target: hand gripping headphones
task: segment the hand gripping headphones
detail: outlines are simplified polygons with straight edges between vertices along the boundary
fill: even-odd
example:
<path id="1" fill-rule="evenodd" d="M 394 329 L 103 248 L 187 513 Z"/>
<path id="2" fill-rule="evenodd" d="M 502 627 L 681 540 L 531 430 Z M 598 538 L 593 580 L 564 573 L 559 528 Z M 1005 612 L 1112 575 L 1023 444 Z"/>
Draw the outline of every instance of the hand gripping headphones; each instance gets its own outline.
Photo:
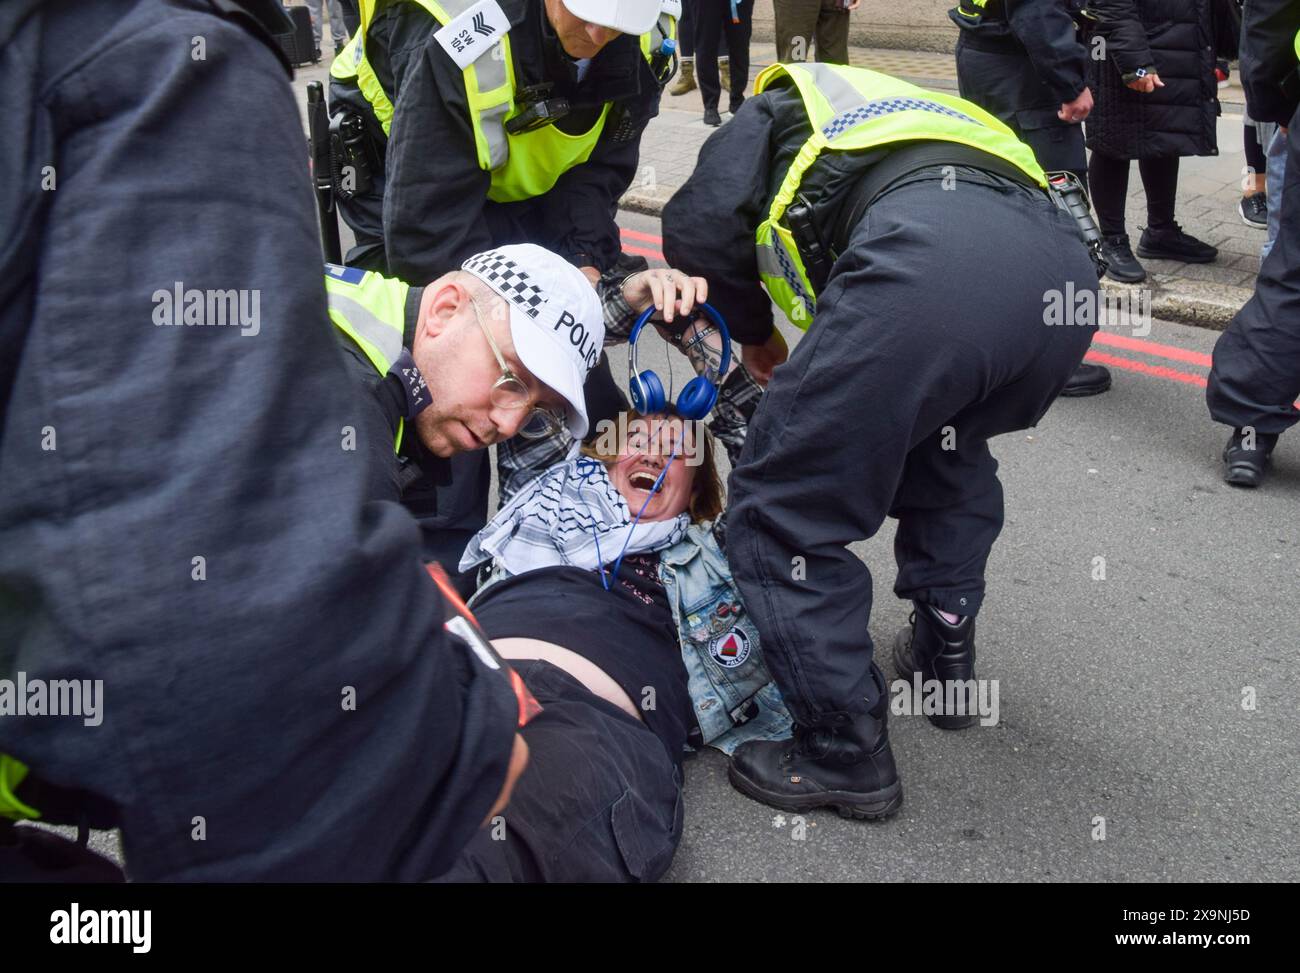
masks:
<path id="1" fill-rule="evenodd" d="M 633 407 L 642 414 L 660 413 L 668 406 L 664 385 L 653 370 L 639 371 L 637 364 L 637 339 L 656 308 L 652 305 L 637 318 L 629 337 L 629 385 Z M 719 390 L 719 383 L 709 378 L 705 373 L 689 381 L 678 396 L 675 405 L 676 412 L 685 419 L 700 420 L 707 416 L 717 401 Z M 697 305 L 717 326 L 723 339 L 721 360 L 715 374 L 725 375 L 731 364 L 731 338 L 726 325 L 720 314 L 710 304 L 701 302 Z"/>

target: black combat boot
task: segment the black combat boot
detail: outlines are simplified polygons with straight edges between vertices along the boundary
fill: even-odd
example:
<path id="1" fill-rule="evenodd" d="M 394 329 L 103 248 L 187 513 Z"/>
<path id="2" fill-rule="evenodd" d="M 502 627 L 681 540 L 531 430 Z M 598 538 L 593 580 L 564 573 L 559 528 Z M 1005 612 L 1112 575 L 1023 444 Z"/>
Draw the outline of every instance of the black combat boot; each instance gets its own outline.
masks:
<path id="1" fill-rule="evenodd" d="M 902 804 L 902 790 L 887 735 L 888 697 L 882 673 L 873 665 L 871 670 L 881 692 L 873 711 L 814 726 L 795 725 L 793 739 L 776 741 L 750 741 L 736 749 L 728 772 L 732 785 L 749 797 L 782 810 L 800 812 L 820 807 L 833 807 L 843 818 L 880 819 L 894 814 Z"/>
<path id="2" fill-rule="evenodd" d="M 915 672 L 920 672 L 924 691 L 925 681 L 938 680 L 943 687 L 945 708 L 943 714 L 926 714 L 933 725 L 945 729 L 961 729 L 973 724 L 978 716 L 975 675 L 974 617 L 965 616 L 955 625 L 948 623 L 932 605 L 915 602 L 910 624 L 896 635 L 893 650 L 898 678 L 912 679 Z M 949 692 L 949 680 L 962 683 Z"/>
<path id="3" fill-rule="evenodd" d="M 1236 429 L 1230 437 L 1223 454 L 1225 465 L 1225 482 L 1235 486 L 1255 488 L 1262 482 L 1278 439 L 1277 434 L 1258 434 L 1248 439 L 1245 430 Z"/>

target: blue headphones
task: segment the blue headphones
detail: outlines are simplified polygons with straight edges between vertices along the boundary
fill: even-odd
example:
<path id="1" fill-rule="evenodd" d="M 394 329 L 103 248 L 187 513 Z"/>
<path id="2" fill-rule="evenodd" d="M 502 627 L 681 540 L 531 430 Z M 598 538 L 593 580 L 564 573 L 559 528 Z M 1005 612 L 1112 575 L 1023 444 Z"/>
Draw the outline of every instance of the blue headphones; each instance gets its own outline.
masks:
<path id="1" fill-rule="evenodd" d="M 629 384 L 633 407 L 642 414 L 663 412 L 668 404 L 663 384 L 653 370 L 639 371 L 637 365 L 637 338 L 656 309 L 653 304 L 637 318 L 629 337 Z M 675 404 L 676 412 L 684 418 L 694 420 L 704 419 L 716 403 L 719 390 L 718 383 L 701 374 L 689 381 L 678 396 Z M 710 304 L 701 302 L 697 306 L 717 325 L 723 340 L 722 355 L 717 374 L 723 376 L 731 365 L 731 338 L 726 325 L 720 314 Z"/>

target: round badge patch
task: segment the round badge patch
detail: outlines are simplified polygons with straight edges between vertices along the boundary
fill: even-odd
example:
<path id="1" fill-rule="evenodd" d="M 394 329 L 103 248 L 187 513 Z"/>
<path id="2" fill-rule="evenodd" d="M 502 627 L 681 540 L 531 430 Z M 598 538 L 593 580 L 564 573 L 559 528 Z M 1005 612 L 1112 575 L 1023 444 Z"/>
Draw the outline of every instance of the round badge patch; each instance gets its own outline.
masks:
<path id="1" fill-rule="evenodd" d="M 751 650 L 749 639 L 740 628 L 736 627 L 723 635 L 710 641 L 709 646 L 709 652 L 714 661 L 726 668 L 734 668 L 740 666 L 747 660 Z"/>

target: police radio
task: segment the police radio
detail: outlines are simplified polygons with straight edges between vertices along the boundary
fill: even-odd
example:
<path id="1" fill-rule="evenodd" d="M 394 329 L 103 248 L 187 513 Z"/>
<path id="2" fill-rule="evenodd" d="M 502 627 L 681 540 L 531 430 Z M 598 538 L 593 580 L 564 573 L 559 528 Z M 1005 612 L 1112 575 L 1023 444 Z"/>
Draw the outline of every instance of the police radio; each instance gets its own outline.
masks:
<path id="1" fill-rule="evenodd" d="M 332 168 L 334 194 L 340 199 L 345 200 L 367 193 L 373 184 L 369 138 L 365 130 L 365 121 L 358 115 L 345 111 L 333 116 L 329 128 L 329 151 Z"/>
<path id="2" fill-rule="evenodd" d="M 521 104 L 521 110 L 514 116 L 505 122 L 505 128 L 508 134 L 515 135 L 532 131 L 554 123 L 569 114 L 571 107 L 567 97 L 548 97 L 554 86 L 550 81 L 528 86 L 521 90 L 517 99 Z"/>
<path id="3" fill-rule="evenodd" d="M 1049 189 L 1055 203 L 1074 219 L 1080 234 L 1089 251 L 1100 279 L 1109 267 L 1102 250 L 1103 237 L 1091 213 L 1088 197 L 1078 177 L 1070 171 L 1047 172 Z"/>

